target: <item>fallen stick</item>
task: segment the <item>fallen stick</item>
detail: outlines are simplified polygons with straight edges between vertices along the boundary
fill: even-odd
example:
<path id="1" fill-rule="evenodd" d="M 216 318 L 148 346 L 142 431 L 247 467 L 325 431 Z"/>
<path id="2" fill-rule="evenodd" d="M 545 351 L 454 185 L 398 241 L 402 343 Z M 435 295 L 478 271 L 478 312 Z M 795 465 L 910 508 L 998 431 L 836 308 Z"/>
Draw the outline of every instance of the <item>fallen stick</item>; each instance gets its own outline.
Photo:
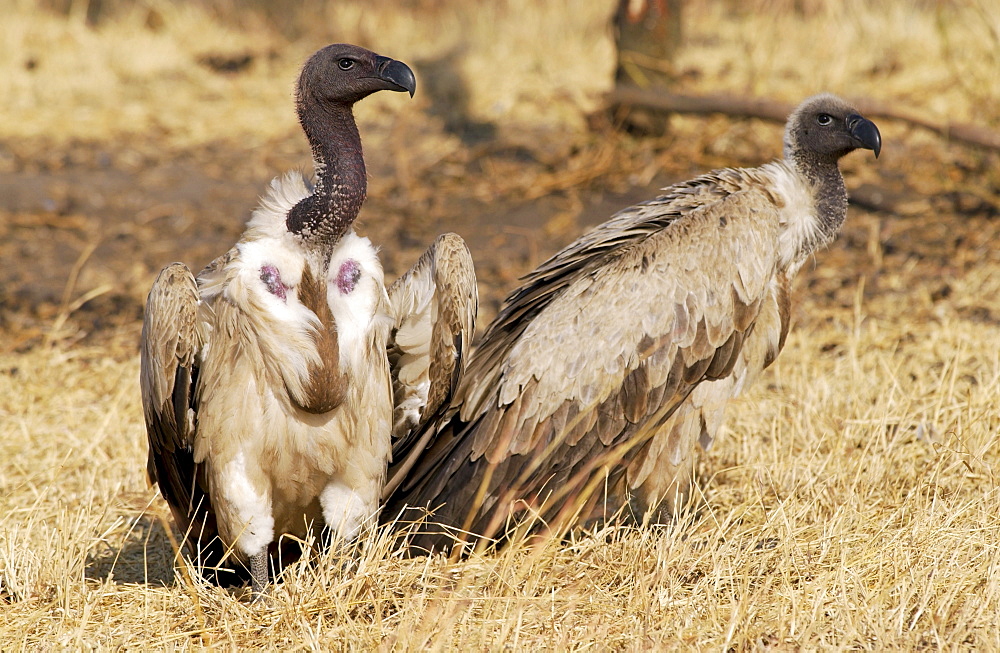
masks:
<path id="1" fill-rule="evenodd" d="M 637 106 L 673 113 L 708 114 L 715 113 L 738 117 L 756 118 L 784 123 L 794 106 L 780 101 L 761 98 L 751 98 L 721 95 L 690 96 L 663 91 L 630 87 L 619 87 L 609 93 L 606 98 L 612 105 Z M 937 123 L 909 111 L 896 109 L 875 101 L 862 99 L 855 101 L 856 108 L 870 118 L 883 118 L 900 121 L 932 132 L 952 141 L 1000 151 L 1000 132 L 979 126 L 953 122 Z"/>

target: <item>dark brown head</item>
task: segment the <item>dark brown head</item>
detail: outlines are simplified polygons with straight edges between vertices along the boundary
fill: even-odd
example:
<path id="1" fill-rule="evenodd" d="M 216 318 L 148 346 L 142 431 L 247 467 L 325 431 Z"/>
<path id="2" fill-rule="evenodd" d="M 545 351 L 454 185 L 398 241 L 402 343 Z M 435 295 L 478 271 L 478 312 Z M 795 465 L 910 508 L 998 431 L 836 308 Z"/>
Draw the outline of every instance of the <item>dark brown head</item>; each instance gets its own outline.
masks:
<path id="1" fill-rule="evenodd" d="M 859 148 L 873 150 L 877 159 L 881 148 L 881 139 L 879 131 L 875 124 L 862 116 L 844 100 L 828 93 L 808 98 L 792 113 L 786 124 L 785 141 L 785 157 L 798 159 L 802 157 L 825 163 L 836 163 L 841 157 Z"/>
<path id="2" fill-rule="evenodd" d="M 299 93 L 301 102 L 333 103 L 351 105 L 377 91 L 385 90 L 414 93 L 416 86 L 415 78 L 410 68 L 404 63 L 379 55 L 360 47 L 348 44 L 332 44 L 317 51 L 304 65 L 299 81 Z"/>

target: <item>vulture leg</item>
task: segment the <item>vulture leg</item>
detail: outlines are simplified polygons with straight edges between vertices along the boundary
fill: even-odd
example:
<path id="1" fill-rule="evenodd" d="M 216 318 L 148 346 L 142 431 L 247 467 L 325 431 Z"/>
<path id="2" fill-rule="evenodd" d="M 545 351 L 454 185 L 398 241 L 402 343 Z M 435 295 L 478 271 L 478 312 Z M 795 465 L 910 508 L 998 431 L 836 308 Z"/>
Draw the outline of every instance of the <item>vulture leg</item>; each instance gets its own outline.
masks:
<path id="1" fill-rule="evenodd" d="M 377 511 L 377 493 L 364 492 L 364 488 L 339 480 L 329 483 L 319 496 L 325 522 L 331 530 L 331 542 L 339 545 L 353 541 L 357 536 L 368 517 Z M 370 498 L 364 495 L 371 494 Z"/>
<path id="2" fill-rule="evenodd" d="M 266 595 L 269 583 L 267 546 L 263 550 L 249 557 L 251 575 L 252 593 L 252 601 L 256 603 Z"/>

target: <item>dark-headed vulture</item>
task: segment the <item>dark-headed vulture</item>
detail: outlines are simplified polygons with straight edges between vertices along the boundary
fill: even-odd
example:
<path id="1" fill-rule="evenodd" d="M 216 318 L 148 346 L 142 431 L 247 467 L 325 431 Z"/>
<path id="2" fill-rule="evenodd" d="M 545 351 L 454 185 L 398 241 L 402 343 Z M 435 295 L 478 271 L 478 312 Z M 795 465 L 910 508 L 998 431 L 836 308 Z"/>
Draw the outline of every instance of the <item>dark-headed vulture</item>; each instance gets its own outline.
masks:
<path id="1" fill-rule="evenodd" d="M 439 355 L 426 369 L 448 364 L 448 381 L 457 380 L 462 356 L 454 334 L 437 334 L 451 349 L 444 354 L 419 340 L 433 336 L 430 322 L 445 290 L 407 280 L 398 282 L 391 298 L 385 287 L 382 268 L 370 240 L 355 233 L 352 225 L 366 196 L 367 176 L 352 105 L 380 90 L 415 92 L 415 77 L 407 65 L 352 45 L 338 44 L 319 49 L 305 64 L 298 81 L 296 103 L 298 117 L 312 149 L 315 183 L 294 172 L 274 181 L 235 246 L 195 276 L 180 262 L 164 267 L 149 293 L 142 335 L 140 381 L 149 445 L 147 472 L 165 498 L 195 560 L 222 581 L 231 577 L 223 570 L 249 571 L 256 598 L 267 588 L 269 558 L 282 534 L 303 538 L 313 529 L 327 528 L 335 541 L 350 542 L 376 514 L 391 453 L 396 394 L 409 397 L 407 425 L 416 424 L 430 393 L 441 391 L 414 370 L 422 356 Z M 475 282 L 467 249 L 457 236 L 447 235 L 426 256 L 445 248 L 450 255 L 438 274 L 463 277 L 462 300 L 475 306 Z M 393 380 L 387 351 L 397 334 L 403 336 L 409 366 L 402 382 Z"/>

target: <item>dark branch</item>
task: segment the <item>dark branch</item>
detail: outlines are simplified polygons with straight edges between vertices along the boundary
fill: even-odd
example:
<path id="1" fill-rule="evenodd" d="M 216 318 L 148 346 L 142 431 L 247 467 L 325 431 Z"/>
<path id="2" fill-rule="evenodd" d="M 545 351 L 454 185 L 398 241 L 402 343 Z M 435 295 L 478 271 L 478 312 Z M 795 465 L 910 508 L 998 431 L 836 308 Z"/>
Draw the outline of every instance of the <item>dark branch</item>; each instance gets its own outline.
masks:
<path id="1" fill-rule="evenodd" d="M 607 95 L 608 102 L 614 106 L 638 106 L 671 113 L 706 114 L 714 113 L 737 117 L 756 118 L 783 123 L 795 107 L 791 104 L 764 98 L 751 98 L 722 95 L 691 96 L 656 90 L 622 87 L 614 90 Z M 925 129 L 954 142 L 1000 151 L 1000 133 L 985 127 L 960 123 L 937 123 L 907 110 L 897 109 L 875 101 L 861 99 L 852 101 L 857 109 L 867 117 L 894 120 Z"/>

